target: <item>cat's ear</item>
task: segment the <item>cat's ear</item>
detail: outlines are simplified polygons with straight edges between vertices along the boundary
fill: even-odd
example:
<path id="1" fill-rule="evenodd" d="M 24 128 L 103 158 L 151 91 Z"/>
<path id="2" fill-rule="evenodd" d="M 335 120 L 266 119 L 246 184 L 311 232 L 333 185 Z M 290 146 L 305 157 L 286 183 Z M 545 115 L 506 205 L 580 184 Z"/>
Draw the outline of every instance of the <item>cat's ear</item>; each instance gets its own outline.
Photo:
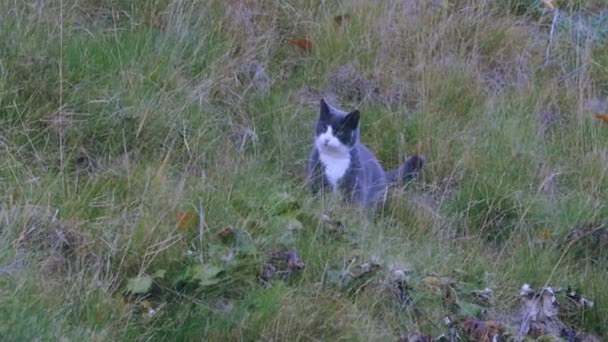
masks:
<path id="1" fill-rule="evenodd" d="M 320 118 L 322 121 L 326 121 L 330 119 L 331 117 L 330 108 L 329 106 L 323 98 L 321 98 L 320 103 Z"/>
<path id="2" fill-rule="evenodd" d="M 358 126 L 360 118 L 360 113 L 358 110 L 354 110 L 344 117 L 343 122 L 344 127 L 355 130 Z"/>

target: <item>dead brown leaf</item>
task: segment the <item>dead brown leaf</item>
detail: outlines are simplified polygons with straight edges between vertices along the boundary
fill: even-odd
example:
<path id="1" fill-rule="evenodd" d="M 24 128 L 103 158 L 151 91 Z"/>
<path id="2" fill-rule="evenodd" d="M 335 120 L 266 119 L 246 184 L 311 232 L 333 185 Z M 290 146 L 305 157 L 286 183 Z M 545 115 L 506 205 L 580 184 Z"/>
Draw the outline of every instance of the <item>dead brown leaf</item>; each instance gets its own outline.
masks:
<path id="1" fill-rule="evenodd" d="M 551 287 L 545 287 L 539 292 L 534 291 L 530 285 L 524 284 L 520 292 L 520 296 L 524 301 L 520 310 L 519 338 L 529 336 L 534 338 L 545 335 L 550 335 L 559 336 L 560 332 L 567 326 L 558 318 L 559 308 L 554 291 Z"/>
<path id="2" fill-rule="evenodd" d="M 494 320 L 483 321 L 474 319 L 469 319 L 464 322 L 463 328 L 466 332 L 471 340 L 477 342 L 492 342 L 494 338 L 499 336 L 505 332 L 505 328 L 503 324 Z"/>
<path id="3" fill-rule="evenodd" d="M 455 281 L 451 279 L 442 277 L 438 277 L 433 275 L 429 275 L 423 278 L 423 282 L 427 288 L 440 292 L 442 294 L 445 305 L 450 306 L 454 305 L 458 303 L 458 295 L 455 288 Z"/>
<path id="4" fill-rule="evenodd" d="M 423 283 L 429 288 L 438 288 L 442 286 L 442 282 L 440 278 L 435 276 L 427 276 L 423 278 Z"/>
<path id="5" fill-rule="evenodd" d="M 273 278 L 277 277 L 285 279 L 302 270 L 305 268 L 305 263 L 299 256 L 296 250 L 283 249 L 270 253 L 268 261 L 262 271 L 260 278 L 263 282 L 267 283 Z"/>
<path id="6" fill-rule="evenodd" d="M 325 231 L 332 235 L 339 236 L 345 233 L 345 227 L 341 220 L 335 218 L 333 213 L 329 212 L 323 212 L 321 215 L 320 220 Z"/>
<path id="7" fill-rule="evenodd" d="M 193 212 L 187 211 L 179 211 L 177 212 L 176 213 L 176 217 L 177 227 L 181 229 L 186 230 L 191 228 L 194 227 L 197 215 Z"/>

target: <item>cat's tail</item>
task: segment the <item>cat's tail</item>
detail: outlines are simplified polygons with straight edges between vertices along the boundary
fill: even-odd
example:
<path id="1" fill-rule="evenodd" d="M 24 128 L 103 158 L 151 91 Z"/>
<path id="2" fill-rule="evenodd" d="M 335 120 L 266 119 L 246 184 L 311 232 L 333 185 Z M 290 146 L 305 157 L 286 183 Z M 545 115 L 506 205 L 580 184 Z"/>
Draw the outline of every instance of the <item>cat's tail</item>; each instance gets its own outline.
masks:
<path id="1" fill-rule="evenodd" d="M 413 155 L 406 160 L 400 167 L 394 170 L 387 172 L 387 178 L 389 182 L 395 185 L 402 185 L 414 179 L 423 167 L 425 162 L 424 156 L 420 155 Z"/>

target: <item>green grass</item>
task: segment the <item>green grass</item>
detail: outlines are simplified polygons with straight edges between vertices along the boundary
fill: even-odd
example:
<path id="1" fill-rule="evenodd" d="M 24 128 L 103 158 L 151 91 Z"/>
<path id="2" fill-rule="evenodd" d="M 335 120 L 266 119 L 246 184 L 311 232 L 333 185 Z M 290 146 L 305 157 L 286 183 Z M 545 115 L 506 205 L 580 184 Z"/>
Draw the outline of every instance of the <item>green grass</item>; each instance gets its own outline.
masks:
<path id="1" fill-rule="evenodd" d="M 364 1 L 319 2 L 300 0 L 277 2 L 233 1 L 88 1 L 66 0 L 27 4 L 15 0 L 0 4 L 0 293 L 0 337 L 7 340 L 391 340 L 412 330 L 436 336 L 447 331 L 443 318 L 463 316 L 423 281 L 428 274 L 454 279 L 465 304 L 467 291 L 491 287 L 497 300 L 486 318 L 504 320 L 516 307 L 520 285 L 578 287 L 596 306 L 578 315 L 571 327 L 608 339 L 608 313 L 606 236 L 569 241 L 568 234 L 587 223 L 595 227 L 606 222 L 608 129 L 587 105 L 593 98 L 608 101 L 608 48 L 601 25 L 588 24 L 599 33 L 594 39 L 564 24 L 558 28 L 548 65 L 544 59 L 551 14 L 526 1 L 511 1 L 509 6 L 474 0 L 445 7 L 388 0 L 377 5 Z M 327 198 L 313 198 L 304 186 L 305 169 L 320 95 L 336 98 L 338 106 L 362 109 L 362 138 L 389 168 L 397 167 L 403 154 L 424 153 L 428 163 L 419 180 L 404 189 L 395 189 L 387 207 L 370 220 Z M 295 249 L 306 264 L 305 269 L 265 287 L 259 278 L 272 253 L 282 248 Z M 366 286 L 340 286 L 332 276 L 372 261 L 382 266 Z M 385 285 L 392 269 L 407 269 L 412 305 L 401 307 Z M 161 271 L 144 294 L 128 293 L 129 280 Z M 344 232 L 330 233 L 320 214 L 330 210 L 343 224 Z M 313 51 L 305 51 L 287 43 L 290 38 L 312 40 Z M 562 14 L 574 22 L 578 6 L 569 6 Z M 193 223 L 180 224 L 175 215 L 191 214 Z M 333 80 L 363 86 L 340 88 Z M 158 311 L 147 318 L 147 305 Z M 358 99 L 361 90 L 373 95 Z M 255 78 L 251 69 L 265 70 Z"/>

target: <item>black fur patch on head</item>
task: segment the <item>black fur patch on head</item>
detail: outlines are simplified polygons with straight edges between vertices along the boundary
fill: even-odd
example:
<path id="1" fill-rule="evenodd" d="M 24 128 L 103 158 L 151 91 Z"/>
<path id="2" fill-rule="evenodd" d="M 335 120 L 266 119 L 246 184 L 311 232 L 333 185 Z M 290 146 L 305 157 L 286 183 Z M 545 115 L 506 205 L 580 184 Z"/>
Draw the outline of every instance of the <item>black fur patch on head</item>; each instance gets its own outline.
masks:
<path id="1" fill-rule="evenodd" d="M 315 136 L 319 136 L 321 134 L 326 132 L 328 127 L 331 127 L 333 134 L 337 137 L 339 141 L 348 146 L 353 146 L 358 140 L 358 129 L 360 117 L 360 113 L 357 109 L 344 116 L 333 112 L 324 99 L 321 99 L 320 106 L 320 114 L 319 119 L 316 123 L 315 132 Z"/>

